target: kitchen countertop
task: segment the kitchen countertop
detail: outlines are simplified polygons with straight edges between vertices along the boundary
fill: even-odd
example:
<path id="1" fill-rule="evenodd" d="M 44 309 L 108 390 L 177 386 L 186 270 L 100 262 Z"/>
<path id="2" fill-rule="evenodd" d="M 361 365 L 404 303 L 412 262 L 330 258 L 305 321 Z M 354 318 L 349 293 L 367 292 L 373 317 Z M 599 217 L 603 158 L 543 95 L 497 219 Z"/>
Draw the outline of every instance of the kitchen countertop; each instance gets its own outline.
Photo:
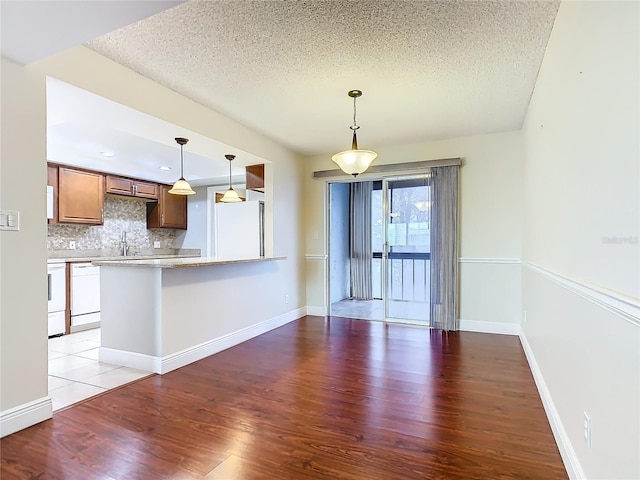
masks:
<path id="1" fill-rule="evenodd" d="M 77 257 L 55 258 L 50 258 L 47 260 L 47 264 L 62 263 L 92 262 L 101 261 L 117 262 L 120 263 L 124 261 L 135 260 L 169 259 L 188 258 L 200 258 L 199 256 L 191 254 L 165 254 L 163 255 L 141 255 L 119 256 L 99 256 Z"/>
<path id="2" fill-rule="evenodd" d="M 164 268 L 171 269 L 175 268 L 196 267 L 231 264 L 248 263 L 253 263 L 276 260 L 282 260 L 287 258 L 284 255 L 279 257 L 262 257 L 242 259 L 220 259 L 216 257 L 164 258 L 156 259 L 134 259 L 128 256 L 128 260 L 113 261 L 100 259 L 92 261 L 94 265 L 103 266 L 133 267 L 154 268 Z"/>

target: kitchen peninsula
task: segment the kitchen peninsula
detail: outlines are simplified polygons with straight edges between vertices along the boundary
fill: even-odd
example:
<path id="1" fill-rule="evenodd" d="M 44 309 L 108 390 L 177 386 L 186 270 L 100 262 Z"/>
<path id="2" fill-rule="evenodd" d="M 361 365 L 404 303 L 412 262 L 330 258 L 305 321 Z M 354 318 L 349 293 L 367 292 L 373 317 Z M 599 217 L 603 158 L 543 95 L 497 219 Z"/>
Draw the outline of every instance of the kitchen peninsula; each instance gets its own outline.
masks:
<path id="1" fill-rule="evenodd" d="M 162 374 L 196 361 L 235 345 L 290 321 L 287 315 L 276 315 L 265 321 L 257 321 L 265 313 L 246 308 L 255 301 L 257 305 L 274 294 L 272 276 L 278 273 L 280 261 L 287 257 L 265 257 L 234 259 L 222 259 L 214 257 L 187 258 L 111 261 L 95 261 L 95 265 L 101 266 L 102 330 L 102 345 L 100 351 L 100 361 L 144 370 Z"/>

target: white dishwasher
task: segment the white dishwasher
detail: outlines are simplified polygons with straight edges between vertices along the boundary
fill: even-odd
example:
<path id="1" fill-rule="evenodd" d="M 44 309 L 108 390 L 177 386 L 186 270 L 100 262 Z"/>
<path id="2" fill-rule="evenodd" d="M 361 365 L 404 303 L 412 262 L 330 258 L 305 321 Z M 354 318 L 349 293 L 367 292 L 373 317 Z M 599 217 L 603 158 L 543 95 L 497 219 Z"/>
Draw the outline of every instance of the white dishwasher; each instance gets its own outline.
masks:
<path id="1" fill-rule="evenodd" d="M 100 326 L 100 267 L 92 265 L 91 263 L 76 263 L 71 265 L 71 333 Z"/>

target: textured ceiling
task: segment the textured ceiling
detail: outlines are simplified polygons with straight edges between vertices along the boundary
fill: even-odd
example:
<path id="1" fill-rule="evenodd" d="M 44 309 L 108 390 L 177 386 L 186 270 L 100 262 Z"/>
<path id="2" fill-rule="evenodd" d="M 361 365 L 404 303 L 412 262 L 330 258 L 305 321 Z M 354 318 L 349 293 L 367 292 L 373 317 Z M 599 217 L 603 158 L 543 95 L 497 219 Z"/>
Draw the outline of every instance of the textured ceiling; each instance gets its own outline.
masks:
<path id="1" fill-rule="evenodd" d="M 555 1 L 199 1 L 187 2 L 89 42 L 86 46 L 202 104 L 220 112 L 303 154 L 328 153 L 349 148 L 353 104 L 346 91 L 356 88 L 365 92 L 357 103 L 360 147 L 374 149 L 383 145 L 520 129 L 559 4 Z"/>

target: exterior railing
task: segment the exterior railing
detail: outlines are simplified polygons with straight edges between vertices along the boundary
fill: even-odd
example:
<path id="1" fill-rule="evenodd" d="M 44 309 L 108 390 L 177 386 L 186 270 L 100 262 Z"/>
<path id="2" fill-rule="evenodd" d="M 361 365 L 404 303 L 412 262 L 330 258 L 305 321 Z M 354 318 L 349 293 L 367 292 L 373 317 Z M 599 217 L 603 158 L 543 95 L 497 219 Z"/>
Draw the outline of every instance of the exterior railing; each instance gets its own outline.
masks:
<path id="1" fill-rule="evenodd" d="M 388 289 L 389 300 L 422 303 L 429 303 L 430 279 L 430 253 L 399 253 L 391 252 L 388 259 L 389 273 L 388 277 L 389 281 Z M 375 251 L 372 260 L 372 275 L 374 279 L 373 290 L 373 298 L 382 298 L 382 254 Z"/>

